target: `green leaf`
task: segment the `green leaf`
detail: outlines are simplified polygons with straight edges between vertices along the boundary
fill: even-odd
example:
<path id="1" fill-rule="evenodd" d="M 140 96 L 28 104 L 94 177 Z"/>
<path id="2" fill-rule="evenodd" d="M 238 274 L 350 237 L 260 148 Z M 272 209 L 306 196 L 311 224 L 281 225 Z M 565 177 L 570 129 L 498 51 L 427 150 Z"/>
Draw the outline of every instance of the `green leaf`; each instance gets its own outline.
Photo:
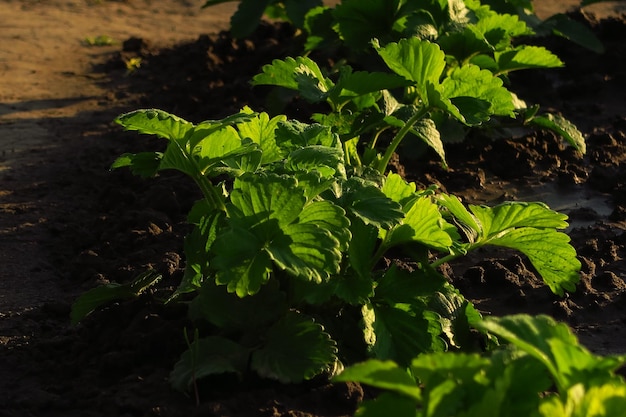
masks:
<path id="1" fill-rule="evenodd" d="M 143 152 L 135 154 L 126 153 L 117 158 L 111 166 L 111 169 L 115 169 L 123 167 L 130 167 L 132 173 L 140 176 L 144 178 L 154 177 L 159 170 L 163 154 L 159 152 Z"/>
<path id="2" fill-rule="evenodd" d="M 262 151 L 262 155 L 261 164 L 266 164 L 280 160 L 284 156 L 282 151 L 276 143 L 275 130 L 280 122 L 286 121 L 286 116 L 280 115 L 274 117 L 270 119 L 268 113 L 260 113 L 258 116 L 246 122 L 238 124 L 236 126 L 240 136 L 243 139 L 249 138 L 255 143 L 259 144 Z"/>
<path id="3" fill-rule="evenodd" d="M 271 64 L 267 64 L 262 67 L 262 73 L 255 75 L 250 83 L 253 85 L 270 85 L 279 86 L 294 90 L 298 90 L 298 83 L 294 76 L 297 67 L 304 62 L 308 62 L 308 58 L 300 57 L 294 58 L 288 57 L 284 60 L 274 59 Z M 319 69 L 314 61 L 311 60 L 311 65 L 315 65 Z"/>
<path id="4" fill-rule="evenodd" d="M 286 238 L 271 243 L 267 250 L 276 264 L 293 275 L 309 281 L 320 282 L 324 281 L 332 275 L 339 272 L 342 255 L 340 247 L 346 243 L 341 244 L 331 233 L 317 222 L 306 223 L 301 222 L 286 226 L 284 230 Z M 331 216 L 340 216 L 345 218 L 341 209 L 337 206 Z M 327 202 L 318 202 L 307 206 L 316 211 L 319 205 L 326 205 Z"/>
<path id="5" fill-rule="evenodd" d="M 230 291 L 236 291 L 239 296 L 256 293 L 261 285 L 267 281 L 274 265 L 297 277 L 310 281 L 321 282 L 331 274 L 338 272 L 342 255 L 340 248 L 345 247 L 349 235 L 348 222 L 342 209 L 329 202 L 320 201 L 307 203 L 302 189 L 298 187 L 294 177 L 271 175 L 242 176 L 235 181 L 231 197 L 229 227 L 216 238 L 213 265 L 217 270 L 217 283 L 227 284 Z M 246 242 L 237 242 L 243 238 Z"/>
<path id="6" fill-rule="evenodd" d="M 468 349 L 476 344 L 475 336 L 471 332 L 469 324 L 481 319 L 480 313 L 474 308 L 472 304 L 463 297 L 460 292 L 445 280 L 445 278 L 435 271 L 427 270 L 429 279 L 435 281 L 438 279 L 442 284 L 428 296 L 427 308 L 432 311 L 439 314 L 442 331 L 447 337 L 449 344 L 454 347 L 464 349 Z"/>
<path id="7" fill-rule="evenodd" d="M 442 352 L 437 352 L 421 355 L 412 360 L 410 367 L 413 373 L 420 383 L 432 388 L 449 379 L 461 381 L 471 381 L 477 373 L 490 366 L 490 359 L 482 357 L 478 354 L 473 354 Z"/>
<path id="8" fill-rule="evenodd" d="M 190 234 L 186 236 L 184 242 L 185 264 L 185 269 L 183 277 L 180 284 L 172 297 L 173 298 L 181 294 L 191 292 L 199 288 L 203 280 L 209 273 L 209 258 L 208 254 L 217 234 L 218 228 L 222 218 L 223 212 L 218 212 L 208 213 L 202 216 Z M 201 203 L 196 205 L 206 206 L 205 200 L 201 200 Z"/>
<path id="9" fill-rule="evenodd" d="M 436 353 L 421 355 L 412 361 L 410 370 L 423 386 L 424 407 L 429 416 L 490 416 L 494 417 L 499 416 L 498 412 L 500 399 L 493 396 L 494 391 L 489 389 L 489 379 L 486 371 L 490 366 L 489 358 L 483 358 L 477 354 L 451 353 Z M 499 397 L 503 397 L 501 389 Z"/>
<path id="10" fill-rule="evenodd" d="M 489 119 L 489 115 L 498 115 L 514 117 L 514 109 L 513 98 L 510 92 L 504 87 L 501 79 L 493 75 L 490 71 L 480 69 L 477 65 L 469 64 L 455 68 L 449 76 L 444 79 L 441 85 L 441 93 L 443 98 L 450 99 L 464 116 L 468 124 L 476 124 Z M 488 109 L 484 108 L 483 102 L 488 103 Z"/>
<path id="11" fill-rule="evenodd" d="M 271 219 L 277 220 L 279 225 L 286 225 L 297 219 L 306 201 L 302 190 L 298 188 L 296 180 L 292 177 L 270 174 L 266 175 L 246 176 L 236 179 L 231 194 L 231 203 L 240 211 L 249 227 L 253 227 L 262 223 L 266 223 Z"/>
<path id="12" fill-rule="evenodd" d="M 197 155 L 201 158 L 212 159 L 220 159 L 236 150 L 242 146 L 242 141 L 237 132 L 232 126 L 225 126 L 225 127 L 212 131 L 207 134 L 203 134 L 201 139 L 193 141 L 196 143 L 193 150 L 193 154 Z"/>
<path id="13" fill-rule="evenodd" d="M 373 258 L 378 240 L 378 230 L 376 226 L 370 225 L 361 220 L 357 217 L 351 221 L 350 230 L 352 235 L 352 239 L 349 243 L 348 254 L 351 268 L 362 278 L 371 279 L 371 275 L 374 264 L 378 260 Z"/>
<path id="14" fill-rule="evenodd" d="M 530 203 L 518 202 L 506 202 L 493 207 L 470 205 L 470 209 L 478 221 L 481 226 L 482 236 L 486 237 L 490 237 L 508 229 L 518 227 L 550 228 L 559 229 L 565 229 L 568 225 L 566 221 L 567 215 L 551 210 L 548 206 L 543 203 L 535 202 Z"/>
<path id="15" fill-rule="evenodd" d="M 344 43 L 349 47 L 356 50 L 365 49 L 372 38 L 390 38 L 399 7 L 400 0 L 344 0 L 337 5 L 333 13 L 336 23 L 336 29 Z"/>
<path id="16" fill-rule="evenodd" d="M 331 127 L 319 124 L 308 124 L 300 122 L 296 120 L 289 120 L 291 121 L 280 122 L 276 131 L 276 141 L 281 148 L 293 150 L 308 146 L 318 145 L 330 147 L 335 147 L 340 139 L 332 132 Z"/>
<path id="17" fill-rule="evenodd" d="M 551 28 L 553 33 L 575 43 L 596 53 L 601 54 L 605 52 L 605 48 L 602 42 L 596 37 L 595 33 L 583 24 L 572 19 L 567 15 L 559 13 L 552 16 L 541 23 L 543 27 Z M 587 0 L 582 2 L 581 7 L 590 4 L 607 0 Z"/>
<path id="18" fill-rule="evenodd" d="M 197 159 L 197 168 L 203 174 L 209 176 L 215 176 L 221 174 L 225 171 L 229 172 L 236 176 L 240 175 L 244 172 L 254 172 L 260 164 L 261 158 L 261 152 L 258 145 L 254 143 L 249 139 L 242 140 L 236 130 L 231 126 L 227 126 L 213 131 L 200 140 L 197 140 L 192 152 L 193 156 Z M 174 162 L 171 167 L 175 168 Z"/>
<path id="19" fill-rule="evenodd" d="M 163 277 L 154 270 L 148 270 L 138 276 L 132 282 L 125 284 L 111 283 L 91 289 L 79 296 L 72 305 L 70 316 L 72 324 L 76 324 L 98 308 L 111 302 L 116 301 L 134 298 L 138 296 L 148 288 L 157 283 Z"/>
<path id="20" fill-rule="evenodd" d="M 325 77 L 317 64 L 309 58 L 300 56 L 295 58 L 289 57 L 284 60 L 277 59 L 262 67 L 262 73 L 253 77 L 252 82 L 253 85 L 273 85 L 299 91 L 304 98 L 313 102 L 317 102 L 325 99 L 328 93 L 334 86 L 331 80 Z"/>
<path id="21" fill-rule="evenodd" d="M 527 26 L 525 22 L 519 20 L 519 17 L 515 15 L 493 13 L 488 16 L 479 19 L 475 26 L 478 31 L 482 34 L 492 47 L 498 50 L 508 47 L 511 43 L 513 37 L 524 35 L 529 35 L 533 33 Z"/>
<path id="22" fill-rule="evenodd" d="M 411 129 L 411 133 L 428 145 L 432 149 L 435 151 L 440 158 L 444 167 L 447 168 L 447 165 L 444 147 L 439 131 L 433 120 L 428 118 L 424 119 L 420 119 Z"/>
<path id="23" fill-rule="evenodd" d="M 377 359 L 386 360 L 394 360 L 401 366 L 407 366 L 418 354 L 426 352 L 440 351 L 444 349 L 444 343 L 439 337 L 441 328 L 435 314 L 425 311 L 411 312 L 407 306 L 401 305 L 394 307 L 386 305 L 375 305 L 367 304 L 362 307 L 365 328 L 364 332 L 370 353 Z"/>
<path id="24" fill-rule="evenodd" d="M 231 26 L 230 31 L 235 38 L 244 38 L 252 34 L 258 25 L 265 10 L 272 1 L 270 0 L 257 0 L 253 1 L 242 1 L 240 2 L 236 12 L 231 16 Z"/>
<path id="25" fill-rule="evenodd" d="M 283 383 L 297 383 L 311 378 L 329 368 L 336 360 L 337 347 L 335 342 L 320 324 L 316 323 L 311 319 L 294 312 L 290 312 L 268 330 L 263 346 L 252 353 L 251 366 L 260 376 L 277 380 Z"/>
<path id="26" fill-rule="evenodd" d="M 460 225 L 465 232 L 471 243 L 475 241 L 478 234 L 483 230 L 481 226 L 477 221 L 473 214 L 468 211 L 457 196 L 444 194 L 441 194 L 436 197 L 438 203 L 446 208 L 454 217 L 455 222 Z"/>
<path id="27" fill-rule="evenodd" d="M 292 280 L 289 285 L 290 297 L 290 303 L 293 305 L 298 305 L 301 303 L 305 303 L 311 305 L 321 305 L 328 302 L 335 294 L 338 280 L 334 279 L 319 283 L 310 281 L 296 280 Z"/>
<path id="28" fill-rule="evenodd" d="M 401 417 L 417 417 L 421 415 L 417 414 L 415 400 L 400 395 L 384 392 L 372 400 L 366 400 L 361 403 L 354 417 L 384 417 L 388 416 Z"/>
<path id="29" fill-rule="evenodd" d="M 289 169 L 293 171 L 306 171 L 304 172 L 317 171 L 325 178 L 334 177 L 346 177 L 344 162 L 344 154 L 341 148 L 314 145 L 305 147 L 295 150 L 289 154 L 286 162 Z"/>
<path id="30" fill-rule="evenodd" d="M 317 201 L 312 204 L 308 204 L 301 212 L 299 216 L 299 223 L 316 225 L 321 228 L 327 231 L 339 241 L 341 251 L 346 250 L 352 238 L 349 227 L 350 223 L 343 209 L 329 201 Z"/>
<path id="31" fill-rule="evenodd" d="M 173 169 L 184 173 L 192 178 L 196 178 L 199 175 L 201 175 L 200 168 L 192 156 L 190 151 L 187 146 L 188 144 L 185 138 L 179 138 L 170 140 L 163 155 L 159 168 L 159 170 Z"/>
<path id="32" fill-rule="evenodd" d="M 303 189 L 306 199 L 310 201 L 316 198 L 323 192 L 330 189 L 336 181 L 336 178 L 332 177 L 324 177 L 319 171 L 316 170 L 312 171 L 297 171 L 290 173 L 297 179 L 299 188 Z"/>
<path id="33" fill-rule="evenodd" d="M 335 277 L 330 281 L 335 283 L 335 293 L 336 297 L 345 302 L 352 305 L 359 306 L 367 303 L 374 292 L 374 281 L 372 278 L 371 274 L 359 275 L 361 274 L 346 274 L 339 277 Z"/>
<path id="34" fill-rule="evenodd" d="M 467 27 L 462 31 L 458 31 L 442 34 L 437 40 L 437 42 L 446 54 L 455 58 L 457 62 L 461 63 L 478 54 L 492 54 L 492 48 L 482 34 L 472 25 Z"/>
<path id="35" fill-rule="evenodd" d="M 249 353 L 247 349 L 228 339 L 217 336 L 211 336 L 191 342 L 189 349 L 183 353 L 170 374 L 170 383 L 174 389 L 183 392 L 188 391 L 196 381 L 206 376 L 225 373 L 234 373 L 241 374 L 245 372 Z"/>
<path id="36" fill-rule="evenodd" d="M 490 239 L 488 243 L 492 245 L 507 247 L 524 253 L 553 292 L 562 296 L 565 290 L 574 292 L 580 279 L 579 273 L 582 263 L 577 259 L 575 250 L 569 243 L 570 239 L 568 235 L 554 230 L 544 230 L 524 227 L 509 231 L 496 238 Z"/>
<path id="37" fill-rule="evenodd" d="M 401 40 L 397 43 L 390 43 L 383 48 L 377 47 L 376 49 L 378 53 L 390 69 L 399 75 L 407 79 L 415 82 L 421 98 L 424 102 L 428 99 L 427 88 L 428 84 L 437 85 L 445 67 L 445 54 L 437 44 L 415 38 Z"/>
<path id="38" fill-rule="evenodd" d="M 356 382 L 378 388 L 391 391 L 408 397 L 419 403 L 421 400 L 421 392 L 414 379 L 405 370 L 401 368 L 393 361 L 384 361 L 372 359 L 364 362 L 353 365 L 347 368 L 340 374 L 333 378 L 333 382 Z"/>
<path id="39" fill-rule="evenodd" d="M 385 244 L 390 247 L 400 244 L 411 242 L 418 242 L 432 248 L 443 251 L 448 251 L 452 244 L 452 239 L 446 230 L 452 225 L 446 225 L 436 204 L 431 201 L 430 197 L 421 197 L 415 201 L 408 210 L 401 225 L 397 226 L 389 231 L 385 239 Z"/>
<path id="40" fill-rule="evenodd" d="M 382 228 L 387 229 L 398 223 L 405 216 L 402 211 L 400 205 L 389 198 L 377 187 L 371 183 L 356 177 L 352 177 L 343 184 L 342 194 L 339 204 L 366 224 L 371 224 Z"/>
<path id="41" fill-rule="evenodd" d="M 570 239 L 566 234 L 553 230 L 567 227 L 566 215 L 551 210 L 543 203 L 524 203 L 514 202 L 499 205 L 492 208 L 475 206 L 470 206 L 470 209 L 477 219 L 482 229 L 478 240 L 487 244 L 501 246 L 518 250 L 525 254 L 554 293 L 562 295 L 564 290 L 573 291 L 580 278 L 578 273 L 581 267 L 580 261 L 576 257 L 576 251 L 569 243 Z"/>
<path id="42" fill-rule="evenodd" d="M 416 196 L 416 183 L 409 183 L 399 175 L 395 173 L 389 172 L 382 188 L 383 193 L 392 200 L 402 205 L 406 204 L 406 202 L 415 198 Z"/>
<path id="43" fill-rule="evenodd" d="M 427 297 L 432 296 L 435 292 L 440 291 L 446 282 L 444 277 L 438 274 L 425 270 L 421 270 L 417 269 L 411 272 L 397 268 L 393 264 L 378 281 L 375 291 L 376 300 L 382 300 L 391 305 L 398 303 L 411 303 L 420 297 Z"/>
<path id="44" fill-rule="evenodd" d="M 214 244 L 214 250 L 217 254 L 211 261 L 213 268 L 217 269 L 216 282 L 227 286 L 229 292 L 234 292 L 241 297 L 255 294 L 260 290 L 261 286 L 269 281 L 272 270 L 272 263 L 269 254 L 263 250 L 264 242 L 258 239 L 254 234 L 241 227 L 228 229 L 218 235 Z"/>
<path id="45" fill-rule="evenodd" d="M 153 109 L 141 109 L 120 115 L 114 121 L 121 125 L 127 130 L 133 130 L 138 131 L 143 134 L 152 134 L 170 140 L 182 138 L 193 128 L 193 124 L 179 117 L 161 110 Z"/>
<path id="46" fill-rule="evenodd" d="M 576 126 L 562 116 L 547 113 L 541 116 L 535 116 L 528 122 L 532 125 L 537 126 L 554 132 L 562 137 L 577 150 L 584 154 L 586 151 L 586 142 L 581 132 L 576 127 Z"/>
<path id="47" fill-rule="evenodd" d="M 498 73 L 507 73 L 516 70 L 534 68 L 554 68 L 564 66 L 564 63 L 555 55 L 543 47 L 525 45 L 521 45 L 513 49 L 495 53 L 495 58 L 498 69 Z"/>
<path id="48" fill-rule="evenodd" d="M 625 408 L 626 410 L 626 385 L 622 382 L 614 382 L 591 387 L 587 391 L 582 384 L 577 385 L 569 389 L 566 398 L 561 399 L 556 396 L 550 396 L 545 399 L 539 407 L 540 415 L 544 417 L 609 417 L 622 415 Z"/>
<path id="49" fill-rule="evenodd" d="M 277 281 L 273 281 L 262 287 L 254 297 L 247 297 L 241 298 L 234 294 L 228 292 L 223 286 L 219 286 L 207 279 L 202 285 L 196 297 L 191 301 L 189 312 L 191 318 L 195 320 L 202 319 L 220 328 L 234 330 L 255 331 L 274 322 L 284 314 L 288 307 L 285 294 L 279 290 L 279 285 Z"/>
<path id="50" fill-rule="evenodd" d="M 287 15 L 289 19 L 295 26 L 299 28 L 303 28 L 307 12 L 314 8 L 322 6 L 323 2 L 320 0 L 285 0 L 284 2 Z"/>
<path id="51" fill-rule="evenodd" d="M 336 86 L 339 96 L 343 98 L 350 98 L 384 90 L 410 86 L 414 83 L 404 78 L 394 74 L 379 72 L 369 72 L 361 71 L 352 73 L 344 70 Z"/>

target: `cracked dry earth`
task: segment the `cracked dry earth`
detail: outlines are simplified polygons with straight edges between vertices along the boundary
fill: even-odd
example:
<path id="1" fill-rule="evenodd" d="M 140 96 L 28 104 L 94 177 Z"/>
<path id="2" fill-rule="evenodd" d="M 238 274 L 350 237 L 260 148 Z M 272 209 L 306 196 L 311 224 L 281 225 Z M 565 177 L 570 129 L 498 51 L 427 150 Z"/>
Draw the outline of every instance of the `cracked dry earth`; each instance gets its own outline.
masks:
<path id="1" fill-rule="evenodd" d="M 149 266 L 157 267 L 172 284 L 181 276 L 185 213 L 197 196 L 192 186 L 174 174 L 147 181 L 108 168 L 117 155 L 155 146 L 149 139 L 122 132 L 110 122 L 117 114 L 142 107 L 158 107 L 194 121 L 223 117 L 247 104 L 261 111 L 265 102 L 261 91 L 252 89 L 247 82 L 265 62 L 292 54 L 293 32 L 288 26 L 263 24 L 247 41 L 234 41 L 225 32 L 233 4 L 202 10 L 203 1 L 164 0 L 160 1 L 12 0 L 0 2 L 0 278 L 0 417 L 44 416 L 349 416 L 368 392 L 358 385 L 329 385 L 319 381 L 287 387 L 269 383 L 235 387 L 231 381 L 220 381 L 197 407 L 192 399 L 169 390 L 168 372 L 185 346 L 180 331 L 185 316 L 179 310 L 163 307 L 148 297 L 95 314 L 78 327 L 69 326 L 70 305 L 78 294 L 103 282 L 125 282 Z M 582 158 L 550 134 L 538 132 L 492 142 L 478 136 L 448 149 L 450 169 L 445 172 L 430 155 L 418 160 L 400 159 L 396 167 L 410 180 L 462 196 L 467 203 L 493 204 L 505 200 L 540 200 L 570 216 L 569 234 L 583 264 L 578 290 L 562 299 L 551 294 L 520 255 L 492 251 L 449 267 L 444 272 L 484 314 L 547 313 L 570 324 L 586 346 L 598 353 L 626 353 L 626 81 L 626 32 L 623 2 L 608 2 L 570 15 L 591 27 L 607 48 L 604 55 L 596 55 L 564 40 L 553 38 L 538 40 L 566 61 L 565 69 L 523 72 L 512 77 L 514 89 L 521 98 L 562 114 L 577 124 L 588 140 L 588 153 Z M 544 17 L 569 9 L 572 1 L 536 2 L 537 11 Z M 107 35 L 117 42 L 103 47 L 87 46 L 85 38 Z M 126 62 L 139 58 L 142 66 L 128 75 Z M 292 117 L 305 117 L 306 107 L 294 107 Z"/>

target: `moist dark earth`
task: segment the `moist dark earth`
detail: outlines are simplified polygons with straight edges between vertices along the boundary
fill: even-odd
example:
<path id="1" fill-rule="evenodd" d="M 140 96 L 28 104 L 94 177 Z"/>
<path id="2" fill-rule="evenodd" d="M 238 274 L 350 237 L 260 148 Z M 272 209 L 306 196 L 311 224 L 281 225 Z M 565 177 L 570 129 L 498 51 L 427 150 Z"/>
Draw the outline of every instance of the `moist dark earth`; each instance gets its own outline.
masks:
<path id="1" fill-rule="evenodd" d="M 41 416 L 352 416 L 359 402 L 373 393 L 360 385 L 331 385 L 321 379 L 290 387 L 262 380 L 240 384 L 218 379 L 204 383 L 199 405 L 194 398 L 171 390 L 166 377 L 186 345 L 181 330 L 187 324 L 184 309 L 160 304 L 160 291 L 177 285 L 183 269 L 182 239 L 189 230 L 184 216 L 198 196 L 194 183 L 175 174 L 165 174 L 147 181 L 122 170 L 109 171 L 110 163 L 121 153 L 162 149 L 161 141 L 126 132 L 109 122 L 121 112 L 139 108 L 161 108 L 194 122 L 224 117 L 247 105 L 258 111 L 266 110 L 268 89 L 250 87 L 249 81 L 265 62 L 297 53 L 298 41 L 289 25 L 264 23 L 248 40 L 233 40 L 227 32 L 200 36 L 197 40 L 167 49 L 152 48 L 150 39 L 128 38 L 104 64 L 93 68 L 109 91 L 106 108 L 83 125 L 61 128 L 57 134 L 70 138 L 63 150 L 53 149 L 26 173 L 1 173 L 3 181 L 17 181 L 22 174 L 34 178 L 28 191 L 35 199 L 54 199 L 41 236 L 48 256 L 32 262 L 32 272 L 51 270 L 63 291 L 38 308 L 3 314 L 3 334 L 11 338 L 0 349 L 0 416 L 14 417 Z M 566 64 L 564 69 L 528 70 L 511 76 L 511 87 L 522 99 L 572 120 L 587 137 L 588 152 L 583 157 L 550 132 L 523 132 L 515 137 L 492 139 L 476 133 L 460 144 L 447 145 L 449 169 L 445 170 L 429 151 L 416 158 L 398 157 L 394 167 L 408 179 L 424 186 L 437 184 L 442 191 L 461 196 L 467 204 L 496 204 L 505 200 L 542 201 L 570 216 L 571 227 L 567 231 L 582 263 L 581 279 L 576 291 L 561 298 L 552 294 L 520 254 L 483 251 L 442 271 L 483 314 L 546 313 L 571 325 L 584 345 L 598 354 L 626 353 L 626 114 L 624 110 L 626 39 L 625 17 L 598 21 L 576 12 L 571 17 L 590 26 L 606 47 L 606 53 L 598 55 L 561 38 L 529 39 L 555 52 Z M 129 302 L 119 303 L 92 314 L 79 326 L 71 326 L 68 319 L 72 300 L 80 293 L 102 283 L 128 281 L 150 266 L 165 275 L 161 289 Z M 298 100 L 288 107 L 288 116 L 306 121 L 312 109 Z M 141 57 L 142 66 L 127 76 L 125 61 Z"/>

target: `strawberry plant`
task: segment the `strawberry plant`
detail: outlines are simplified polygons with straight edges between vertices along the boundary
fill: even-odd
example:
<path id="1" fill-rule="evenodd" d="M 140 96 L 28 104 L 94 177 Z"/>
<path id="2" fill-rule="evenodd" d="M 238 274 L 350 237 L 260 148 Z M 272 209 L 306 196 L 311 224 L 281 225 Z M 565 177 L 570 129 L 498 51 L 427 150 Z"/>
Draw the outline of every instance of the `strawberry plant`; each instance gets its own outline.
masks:
<path id="1" fill-rule="evenodd" d="M 325 75 L 321 68 L 309 57 L 301 57 L 278 60 L 263 67 L 263 72 L 252 79 L 254 85 L 274 85 L 297 91 L 303 99 L 313 102 L 327 102 L 331 111 L 327 114 L 315 114 L 312 119 L 332 126 L 340 135 L 353 165 L 370 165 L 382 173 L 386 171 L 393 154 L 406 136 L 414 136 L 435 150 L 445 165 L 444 141 L 439 130 L 464 133 L 463 128 L 450 127 L 450 123 L 461 123 L 464 127 L 485 126 L 494 116 L 517 117 L 522 124 L 534 125 L 555 131 L 582 153 L 586 150 L 583 135 L 569 122 L 562 117 L 549 114 L 537 116 L 538 106 L 529 108 L 504 87 L 503 82 L 496 74 L 471 62 L 452 67 L 448 66 L 445 53 L 438 44 L 412 37 L 380 46 L 376 40 L 373 46 L 388 68 L 389 72 L 354 71 L 347 65 L 341 67 L 335 80 Z M 378 155 L 376 146 L 381 133 L 391 129 L 395 130 L 383 155 Z M 513 70 L 516 65 L 514 57 L 506 64 L 499 58 L 499 71 Z M 399 90 L 405 94 L 400 97 L 392 92 Z M 536 57 L 541 60 L 542 51 Z"/>
<path id="2" fill-rule="evenodd" d="M 580 265 L 566 235 L 558 230 L 567 227 L 566 217 L 539 203 L 505 203 L 494 207 L 466 206 L 455 196 L 436 193 L 433 189 L 419 190 L 396 174 L 354 168 L 337 134 L 327 125 L 301 123 L 281 115 L 273 117 L 247 109 L 224 119 L 194 124 L 160 110 L 139 110 L 119 116 L 116 121 L 125 128 L 166 139 L 165 151 L 121 155 L 112 168 L 128 167 L 136 174 L 151 178 L 163 170 L 179 170 L 195 181 L 204 197 L 190 211 L 188 220 L 194 227 L 185 240 L 186 263 L 183 279 L 167 301 L 187 303 L 190 317 L 201 330 L 170 374 L 174 387 L 186 391 L 200 378 L 213 374 L 232 373 L 245 377 L 249 372 L 284 382 L 297 382 L 325 372 L 332 374 L 347 364 L 370 358 L 395 361 L 405 367 L 420 353 L 472 348 L 469 324 L 477 322 L 481 316 L 437 270 L 438 266 L 487 244 L 522 251 L 555 294 L 574 290 Z M 71 313 L 76 322 L 106 302 L 136 296 L 161 278 L 149 270 L 134 283 L 111 285 L 90 290 L 77 300 Z M 405 266 L 385 262 L 400 250 L 408 260 Z"/>
<path id="3" fill-rule="evenodd" d="M 356 381 L 384 390 L 376 399 L 363 402 L 356 416 L 379 417 L 391 415 L 402 417 L 476 416 L 549 417 L 617 416 L 623 414 L 626 407 L 626 381 L 614 372 L 626 363 L 626 355 L 598 357 L 581 346 L 568 328 L 546 316 L 517 315 L 479 320 L 473 323 L 476 328 L 501 338 L 510 344 L 490 351 L 488 356 L 468 353 L 430 353 L 421 355 L 413 359 L 407 370 L 391 361 L 372 360 L 352 366 L 336 377 L 334 381 Z"/>

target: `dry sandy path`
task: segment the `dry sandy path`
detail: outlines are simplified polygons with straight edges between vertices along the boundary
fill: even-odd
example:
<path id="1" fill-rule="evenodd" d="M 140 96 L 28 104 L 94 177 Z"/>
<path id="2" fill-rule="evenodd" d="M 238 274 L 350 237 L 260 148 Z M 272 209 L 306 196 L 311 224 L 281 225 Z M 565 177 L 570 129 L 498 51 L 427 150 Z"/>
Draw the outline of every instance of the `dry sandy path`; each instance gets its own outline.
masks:
<path id="1" fill-rule="evenodd" d="M 85 38 L 106 35 L 119 42 L 134 36 L 149 39 L 152 45 L 159 46 L 197 38 L 199 34 L 217 32 L 226 28 L 235 4 L 228 4 L 202 10 L 203 0 L 137 0 L 122 2 L 74 0 L 42 1 L 0 1 L 0 319 L 17 314 L 55 298 L 59 292 L 56 286 L 57 272 L 47 263 L 43 244 L 49 237 L 44 226 L 62 193 L 48 189 L 45 166 L 54 163 L 60 147 L 67 146 L 67 157 L 72 158 L 72 151 L 68 144 L 98 127 L 98 113 L 105 111 L 107 91 L 103 85 L 104 75 L 93 72 L 94 65 L 103 62 L 112 52 L 120 49 L 120 45 L 90 47 L 84 44 Z M 3 327 L 0 321 L 0 340 Z"/>

